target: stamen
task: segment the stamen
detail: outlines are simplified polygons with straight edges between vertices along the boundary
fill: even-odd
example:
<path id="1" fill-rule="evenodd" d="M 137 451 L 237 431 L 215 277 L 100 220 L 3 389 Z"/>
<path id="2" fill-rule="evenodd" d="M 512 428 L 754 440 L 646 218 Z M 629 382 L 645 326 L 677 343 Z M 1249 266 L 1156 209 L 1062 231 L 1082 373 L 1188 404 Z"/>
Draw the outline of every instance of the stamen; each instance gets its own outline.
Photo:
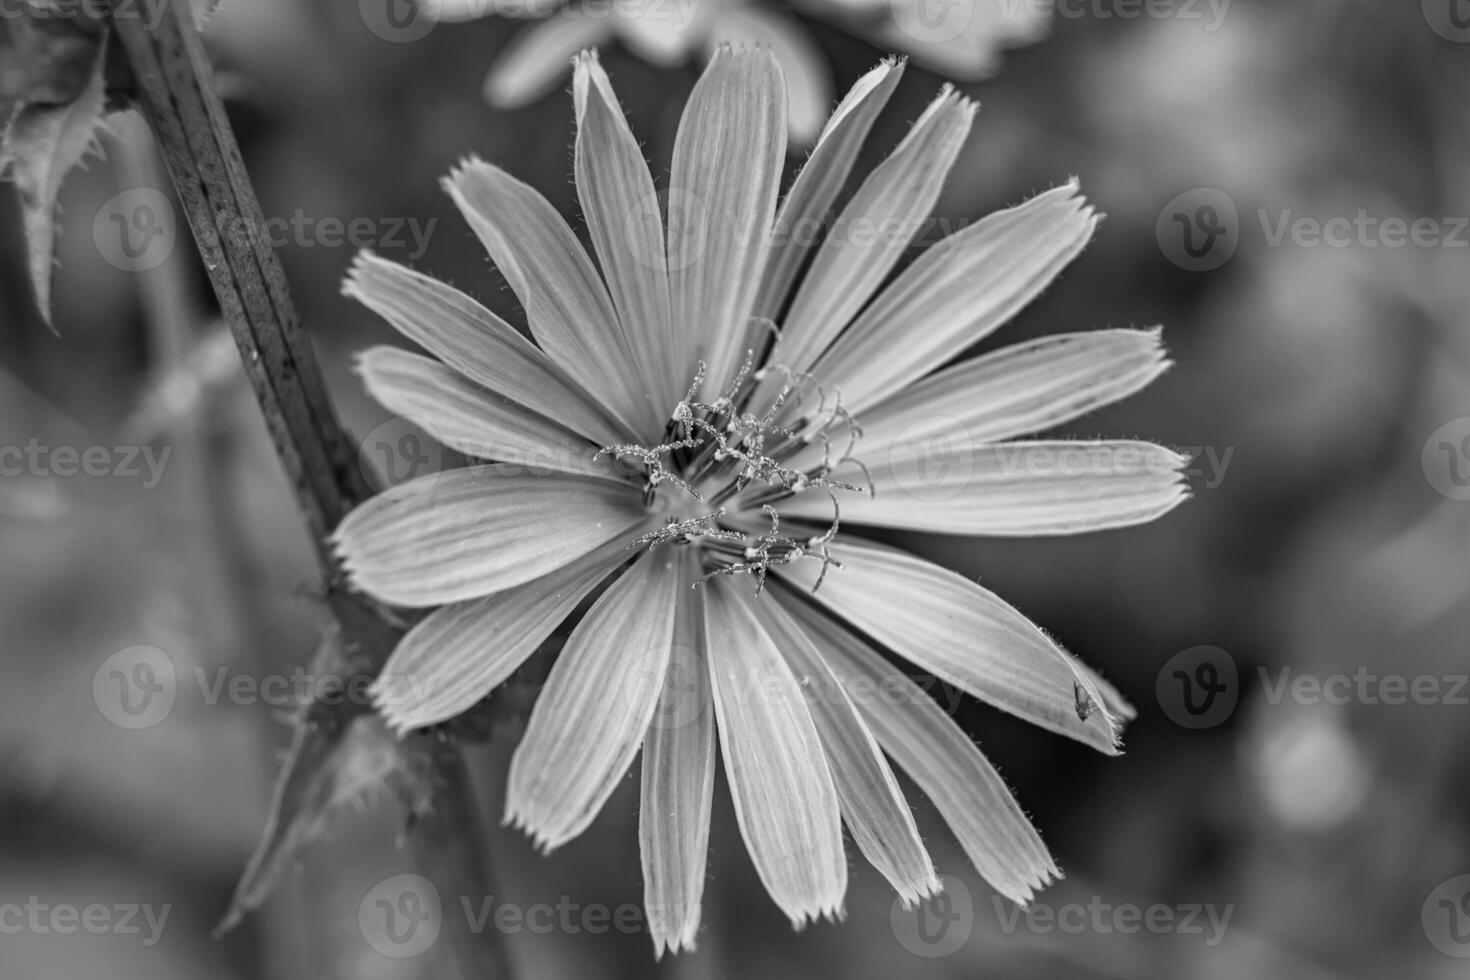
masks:
<path id="1" fill-rule="evenodd" d="M 713 513 L 681 521 L 674 517 L 669 517 L 664 527 L 640 536 L 630 547 L 641 545 L 652 546 L 668 542 L 687 544 L 698 538 L 728 541 L 744 541 L 744 534 L 722 528 L 718 524 L 719 519 L 725 516 L 726 511 L 722 508 Z"/>
<path id="2" fill-rule="evenodd" d="M 670 470 L 662 457 L 678 449 L 699 445 L 697 441 L 683 440 L 649 448 L 634 444 L 620 444 L 601 448 L 593 457 L 594 462 L 606 455 L 618 457 L 631 456 L 640 460 L 647 469 L 646 489 L 650 491 L 665 481 L 683 489 L 697 500 L 703 500 L 702 495 L 674 471 Z"/>
<path id="3" fill-rule="evenodd" d="M 834 491 L 865 492 L 860 486 L 833 479 L 834 471 L 849 461 L 861 469 L 872 495 L 874 485 L 868 469 L 852 455 L 862 431 L 835 391 L 829 408 L 828 392 L 805 375 L 771 362 L 756 371 L 756 352 L 749 349 L 738 372 L 714 404 L 700 400 L 707 378 L 707 366 L 702 360 L 684 397 L 673 409 L 662 444 L 649 447 L 626 443 L 605 447 L 596 454 L 639 460 L 646 470 L 645 501 L 651 506 L 658 486 L 669 482 L 703 503 L 706 499 L 697 487 L 717 487 L 700 516 L 669 516 L 661 528 L 638 537 L 633 546 L 700 543 L 710 570 L 696 585 L 719 575 L 754 573 L 757 595 L 762 593 L 769 569 L 807 558 L 822 563 L 812 591 L 819 590 L 830 567 L 843 567 L 829 552 L 840 525 L 840 508 Z M 784 532 L 774 502 L 814 488 L 822 488 L 833 502 L 833 521 L 823 533 L 803 538 Z M 721 504 L 757 484 L 764 486 L 743 500 L 741 510 L 759 506 L 771 521 L 771 529 L 758 537 L 723 526 L 728 513 Z M 784 403 L 794 394 L 800 402 L 803 386 L 814 386 L 820 397 L 817 415 L 803 419 L 794 429 L 778 423 Z M 782 372 L 787 380 L 773 403 L 760 413 L 741 410 L 757 383 L 773 371 Z M 781 462 L 819 438 L 823 447 L 821 464 L 805 472 Z M 847 428 L 847 444 L 836 460 L 829 431 L 840 422 Z"/>
<path id="4" fill-rule="evenodd" d="M 831 557 L 827 545 L 837 530 L 837 519 L 822 537 L 808 539 L 805 545 L 793 537 L 781 534 L 779 513 L 767 504 L 762 510 L 771 518 L 773 528 L 753 545 L 745 549 L 743 560 L 718 568 L 704 576 L 695 584 L 702 584 L 717 576 L 753 572 L 757 580 L 755 595 L 761 595 L 768 570 L 772 567 L 791 564 L 802 558 L 811 558 L 822 562 L 822 569 L 812 589 L 813 594 L 820 588 L 829 566 L 842 567 L 842 563 Z M 820 552 L 814 553 L 810 548 L 820 548 Z"/>

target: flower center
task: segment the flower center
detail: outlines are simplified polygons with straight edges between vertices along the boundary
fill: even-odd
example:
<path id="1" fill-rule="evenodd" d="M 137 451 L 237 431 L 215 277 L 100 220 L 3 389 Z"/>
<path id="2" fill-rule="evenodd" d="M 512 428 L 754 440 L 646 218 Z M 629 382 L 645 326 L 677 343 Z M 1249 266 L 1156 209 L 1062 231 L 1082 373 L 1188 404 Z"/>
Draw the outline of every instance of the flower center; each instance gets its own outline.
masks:
<path id="1" fill-rule="evenodd" d="M 836 491 L 872 493 L 866 467 L 851 454 L 862 431 L 841 403 L 805 376 L 797 376 L 773 364 L 753 371 L 754 352 L 749 352 L 742 368 L 723 394 L 711 401 L 703 401 L 706 366 L 702 361 L 685 398 L 674 407 L 661 443 L 651 446 L 624 444 L 603 447 L 597 457 L 607 455 L 643 467 L 645 503 L 651 512 L 667 514 L 664 526 L 637 539 L 637 546 L 692 545 L 701 548 L 705 573 L 699 583 L 717 575 L 749 573 L 755 576 L 759 595 L 770 568 L 804 559 L 821 562 L 822 568 L 812 591 L 820 587 L 829 566 L 842 567 L 827 550 L 840 525 Z M 832 523 L 823 530 L 798 520 L 794 529 L 785 530 L 775 505 L 795 494 L 820 491 L 832 499 Z M 785 374 L 786 382 L 771 405 L 760 415 L 748 410 L 756 387 L 770 373 Z M 833 471 L 844 464 L 862 472 L 866 487 L 833 479 Z M 805 409 L 813 392 L 818 400 L 812 411 L 787 411 L 793 397 L 798 409 Z M 834 459 L 833 434 L 846 441 L 844 451 Z M 798 419 L 787 426 L 778 420 L 795 413 Z M 821 447 L 821 461 L 813 463 L 815 444 Z"/>

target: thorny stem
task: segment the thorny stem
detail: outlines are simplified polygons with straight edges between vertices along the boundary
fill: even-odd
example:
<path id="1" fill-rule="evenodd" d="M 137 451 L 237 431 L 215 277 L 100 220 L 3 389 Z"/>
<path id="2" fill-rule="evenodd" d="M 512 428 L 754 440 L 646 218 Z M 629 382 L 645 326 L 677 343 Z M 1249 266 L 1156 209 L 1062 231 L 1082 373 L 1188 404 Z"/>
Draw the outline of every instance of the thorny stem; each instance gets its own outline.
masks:
<path id="1" fill-rule="evenodd" d="M 187 0 L 149 0 L 145 17 L 135 8 L 111 18 L 136 84 L 136 96 L 151 124 L 223 314 L 233 334 L 277 452 L 293 484 L 327 587 L 328 602 L 359 670 L 375 675 L 395 644 L 399 631 L 381 607 L 345 588 L 341 570 L 326 543 L 328 534 L 353 507 L 371 494 L 354 446 L 337 419 L 309 342 L 299 323 L 282 267 L 262 235 L 263 216 L 220 99 Z M 478 818 L 458 745 L 443 731 L 412 736 L 401 747 L 403 769 L 423 773 L 430 801 L 416 821 L 411 838 L 418 864 L 447 900 L 489 894 Z M 439 948 L 448 969 L 475 980 L 510 977 L 508 958 L 500 934 L 491 929 L 479 937 L 455 935 Z M 310 705 L 298 722 L 316 731 L 346 731 L 356 707 L 344 698 L 335 705 Z"/>

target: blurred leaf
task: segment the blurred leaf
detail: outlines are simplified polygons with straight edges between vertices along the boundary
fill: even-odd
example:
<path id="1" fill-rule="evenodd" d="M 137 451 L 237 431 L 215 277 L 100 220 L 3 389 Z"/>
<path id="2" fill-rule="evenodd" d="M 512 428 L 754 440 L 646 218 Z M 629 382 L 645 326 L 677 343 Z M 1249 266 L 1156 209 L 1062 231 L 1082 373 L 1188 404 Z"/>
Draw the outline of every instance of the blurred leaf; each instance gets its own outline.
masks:
<path id="1" fill-rule="evenodd" d="M 12 101 L 0 145 L 0 172 L 15 181 L 23 207 L 30 271 L 37 303 L 44 319 L 50 324 L 50 288 L 56 232 L 56 212 L 61 187 L 67 176 L 97 144 L 95 139 L 104 113 L 106 98 L 103 73 L 105 50 L 100 32 L 91 42 L 90 61 L 82 88 L 73 94 L 78 53 L 69 36 L 57 47 L 54 61 L 48 47 L 39 54 L 20 52 L 41 74 L 22 79 L 21 95 Z M 7 28 L 0 47 L 14 42 L 15 28 Z M 32 41 L 51 37 L 33 29 L 28 36 Z M 37 94 L 63 101 L 34 101 Z"/>
<path id="2" fill-rule="evenodd" d="M 344 713 L 332 710 L 321 698 L 303 707 L 297 719 L 294 736 L 275 789 L 265 829 L 215 935 L 230 931 L 246 914 L 265 902 L 302 850 L 323 836 L 335 811 L 357 803 L 387 787 L 400 761 L 396 742 L 375 714 L 357 714 L 344 721 Z M 339 629 L 332 627 L 324 638 L 311 668 L 316 677 L 352 677 L 352 658 Z"/>
<path id="3" fill-rule="evenodd" d="M 54 6 L 37 0 L 26 0 L 25 7 L 30 16 L 16 16 L 16 11 L 7 10 L 5 18 L 0 18 L 0 107 L 8 119 L 17 104 L 64 105 L 74 102 L 91 86 L 93 71 L 105 37 L 105 27 L 101 22 L 84 16 L 51 15 Z"/>

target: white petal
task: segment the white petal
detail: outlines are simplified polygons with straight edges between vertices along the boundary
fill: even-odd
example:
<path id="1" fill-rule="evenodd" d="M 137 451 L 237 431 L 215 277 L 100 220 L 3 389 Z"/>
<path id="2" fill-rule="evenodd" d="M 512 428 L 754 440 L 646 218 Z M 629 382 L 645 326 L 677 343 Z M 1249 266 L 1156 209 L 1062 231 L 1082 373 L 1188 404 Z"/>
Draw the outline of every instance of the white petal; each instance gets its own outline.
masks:
<path id="1" fill-rule="evenodd" d="M 697 83 L 683 112 L 675 142 L 668 206 L 668 262 L 674 322 L 681 332 L 679 358 L 691 378 L 696 358 L 708 362 L 706 389 L 709 401 L 718 396 L 735 373 L 754 336 L 765 337 L 764 329 L 751 321 L 751 310 L 765 258 L 785 154 L 786 132 L 786 95 L 780 69 L 770 51 L 719 49 Z"/>
<path id="2" fill-rule="evenodd" d="M 860 457 L 874 456 L 881 467 L 891 446 L 922 441 L 947 430 L 965 432 L 967 446 L 991 443 L 1051 429 L 1139 391 L 1171 366 L 1162 347 L 1160 330 L 1109 329 L 1048 336 L 1003 348 L 956 365 L 911 386 L 863 412 L 860 422 L 861 437 L 854 454 Z M 821 444 L 814 444 L 789 461 L 794 468 L 806 469 L 822 463 Z M 830 441 L 841 446 L 847 439 L 848 427 L 840 422 L 828 429 Z"/>
<path id="3" fill-rule="evenodd" d="M 558 658 L 537 701 L 510 767 L 505 822 L 525 829 L 545 851 L 555 848 L 583 833 L 628 770 L 641 745 L 656 708 L 670 655 L 677 600 L 690 586 L 686 557 L 666 549 L 649 549 L 611 585 L 578 624 Z"/>
<path id="4" fill-rule="evenodd" d="M 547 355 L 569 376 L 598 397 L 608 410 L 646 440 L 662 435 L 668 408 L 655 412 L 632 361 L 632 356 L 606 289 L 584 248 L 559 214 L 540 193 L 496 167 L 474 158 L 461 164 L 443 183 L 525 308 L 531 332 Z"/>
<path id="5" fill-rule="evenodd" d="M 613 18 L 590 16 L 582 9 L 574 7 L 562 10 L 546 20 L 520 30 L 496 59 L 484 85 L 484 98 L 493 106 L 500 108 L 517 108 L 528 104 L 554 91 L 567 73 L 572 57 L 581 50 L 597 46 L 610 38 L 614 30 Z"/>
<path id="6" fill-rule="evenodd" d="M 715 722 L 703 634 L 703 615 L 699 590 L 684 590 L 678 604 L 674 642 L 657 711 L 648 729 L 643 748 L 640 818 L 640 847 L 645 889 L 645 906 L 656 955 L 693 948 L 699 925 L 706 870 L 715 766 Z"/>
<path id="7" fill-rule="evenodd" d="M 939 891 L 942 887 L 919 835 L 914 817 L 894 775 L 869 728 L 856 711 L 846 691 L 804 629 L 773 597 L 753 603 L 762 623 L 787 660 L 806 694 L 810 712 L 821 738 L 845 820 L 861 851 L 895 888 L 906 907 Z"/>
<path id="8" fill-rule="evenodd" d="M 372 687 L 373 701 L 390 726 L 401 732 L 445 721 L 472 707 L 511 675 L 602 580 L 627 559 L 627 548 L 621 540 L 612 542 L 550 574 L 480 599 L 447 605 L 429 614 L 404 635 Z"/>
<path id="9" fill-rule="evenodd" d="M 674 363 L 672 348 L 674 342 L 667 277 L 663 218 L 649 168 L 594 52 L 584 52 L 575 60 L 574 95 L 578 124 L 575 148 L 575 170 L 578 193 L 592 239 L 635 362 L 655 410 L 667 415 L 682 395 L 688 380 L 677 376 L 683 365 Z"/>
<path id="10" fill-rule="evenodd" d="M 417 424 L 442 444 L 472 457 L 520 464 L 536 476 L 549 470 L 617 480 L 607 462 L 593 462 L 599 449 L 583 437 L 469 381 L 434 359 L 381 345 L 359 354 L 357 366 L 369 393 L 388 410 Z"/>
<path id="11" fill-rule="evenodd" d="M 848 690 L 863 690 L 875 693 L 856 700 L 860 711 L 885 750 L 932 801 L 955 835 L 969 859 L 986 880 L 1002 894 L 1021 905 L 1029 904 L 1035 891 L 1061 875 L 1040 837 L 995 769 L 955 721 L 913 681 L 851 633 L 801 602 L 790 607 Z"/>
<path id="12" fill-rule="evenodd" d="M 557 474 L 542 477 L 526 476 L 522 467 L 493 464 L 431 474 L 403 484 L 356 507 L 334 532 L 334 543 L 354 586 L 388 603 L 406 606 L 428 606 L 473 599 L 519 585 L 562 567 L 639 524 L 645 515 L 637 490 L 611 482 Z"/>
<path id="13" fill-rule="evenodd" d="M 504 321 L 470 297 L 444 283 L 365 252 L 359 254 L 343 287 L 343 293 L 364 303 L 407 337 L 446 363 L 451 368 L 480 385 L 588 437 L 599 445 L 625 442 L 633 433 L 613 423 L 580 387 L 571 382 L 545 355 Z"/>
<path id="14" fill-rule="evenodd" d="M 754 312 L 757 317 L 777 318 L 784 307 L 792 284 L 803 265 L 805 254 L 819 242 L 832 204 L 843 189 L 876 118 L 886 104 L 902 76 L 904 67 L 902 61 L 885 61 L 858 80 L 829 119 L 811 155 L 783 201 L 775 221 L 770 251 Z"/>
<path id="15" fill-rule="evenodd" d="M 976 444 L 962 426 L 947 426 L 885 446 L 867 446 L 867 474 L 871 474 L 873 494 L 846 496 L 840 501 L 843 522 L 962 535 L 1026 536 L 1079 534 L 1146 523 L 1164 515 L 1189 497 L 1182 473 L 1189 459 L 1163 446 L 1137 441 L 1072 442 L 1046 441 Z M 779 504 L 781 513 L 830 522 L 833 507 L 830 498 L 805 492 Z M 865 476 L 857 467 L 838 466 L 832 478 L 857 483 Z"/>
<path id="16" fill-rule="evenodd" d="M 1078 193 L 1077 185 L 1071 182 L 1009 210 L 998 212 L 930 247 L 886 288 L 813 368 L 823 382 L 839 388 L 848 409 L 857 413 L 955 358 L 1009 320 L 1036 297 L 1085 246 L 1099 220 Z"/>
<path id="17" fill-rule="evenodd" d="M 806 370 L 877 291 L 928 218 L 951 167 L 970 130 L 976 106 L 947 88 L 926 110 L 894 152 L 870 174 L 837 219 L 816 254 L 784 320 L 780 346 L 775 357 L 784 366 L 797 372 Z"/>
<path id="18" fill-rule="evenodd" d="M 988 703 L 1036 725 L 1071 737 L 1109 755 L 1119 754 L 1118 729 L 1092 679 L 1075 668 L 1073 659 L 1019 612 L 987 590 L 957 574 L 912 555 L 843 535 L 829 550 L 844 567 L 830 569 L 814 598 L 819 603 L 925 670 Z M 816 561 L 801 561 L 774 569 L 782 577 L 810 591 L 820 569 Z"/>
<path id="19" fill-rule="evenodd" d="M 791 18 L 756 7 L 734 6 L 722 11 L 715 22 L 711 38 L 712 45 L 725 43 L 759 45 L 768 45 L 779 63 L 787 83 L 790 139 L 797 146 L 809 146 L 821 130 L 831 108 L 831 84 L 826 60 L 804 28 Z"/>
<path id="20" fill-rule="evenodd" d="M 721 750 L 741 832 L 758 873 L 770 895 L 798 928 L 821 915 L 839 915 L 847 880 L 838 801 L 819 736 L 794 675 L 739 589 L 747 584 L 716 577 L 706 584 L 705 607 L 709 662 Z"/>

